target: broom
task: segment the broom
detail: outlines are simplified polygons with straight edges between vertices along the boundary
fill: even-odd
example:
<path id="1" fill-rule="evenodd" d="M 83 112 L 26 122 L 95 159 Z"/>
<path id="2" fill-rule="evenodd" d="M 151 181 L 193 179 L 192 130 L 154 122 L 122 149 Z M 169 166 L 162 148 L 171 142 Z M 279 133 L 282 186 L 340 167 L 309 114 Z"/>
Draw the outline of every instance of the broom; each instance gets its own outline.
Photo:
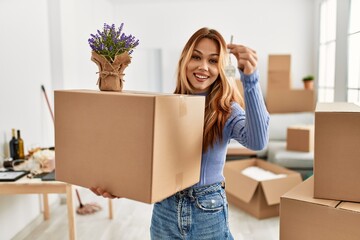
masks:
<path id="1" fill-rule="evenodd" d="M 93 203 L 83 204 L 80 197 L 78 190 L 76 188 L 76 194 L 79 202 L 79 206 L 76 211 L 78 214 L 82 215 L 91 214 L 101 210 L 102 209 L 101 206 L 96 203 Z"/>
<path id="2" fill-rule="evenodd" d="M 48 108 L 52 118 L 54 124 L 54 115 L 52 110 L 51 107 L 46 91 L 44 85 L 41 85 L 42 92 L 44 93 L 44 96 L 46 100 Z"/>

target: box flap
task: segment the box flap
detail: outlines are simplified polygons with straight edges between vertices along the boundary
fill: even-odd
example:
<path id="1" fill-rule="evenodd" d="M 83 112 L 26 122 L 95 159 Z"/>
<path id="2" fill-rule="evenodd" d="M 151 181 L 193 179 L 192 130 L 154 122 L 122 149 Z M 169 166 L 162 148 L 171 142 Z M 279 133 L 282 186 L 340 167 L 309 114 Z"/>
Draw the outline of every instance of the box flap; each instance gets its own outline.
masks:
<path id="1" fill-rule="evenodd" d="M 301 174 L 293 172 L 295 173 L 289 173 L 287 177 L 283 178 L 275 179 L 261 182 L 261 186 L 262 186 L 266 201 L 267 201 L 268 205 L 279 204 L 280 202 L 280 197 L 288 191 L 294 187 L 302 182 Z"/>
<path id="2" fill-rule="evenodd" d="M 359 214 L 360 214 L 360 203 L 350 202 L 342 202 L 336 207 L 339 209 L 347 210 L 355 212 Z"/>
<path id="3" fill-rule="evenodd" d="M 297 173 L 293 171 L 278 165 L 260 159 L 256 159 L 256 166 L 260 167 L 261 168 L 272 172 L 276 174 L 292 174 Z"/>
<path id="4" fill-rule="evenodd" d="M 335 102 L 331 103 L 317 103 L 316 109 L 315 111 L 316 113 L 325 112 L 360 112 L 360 106 L 353 103 L 341 102 Z"/>
<path id="5" fill-rule="evenodd" d="M 340 201 L 324 199 L 317 199 L 313 197 L 314 195 L 314 177 L 312 176 L 286 193 L 280 198 L 282 198 L 291 199 L 299 201 L 307 202 L 320 205 L 332 207 L 336 207 L 339 203 Z"/>
<path id="6" fill-rule="evenodd" d="M 298 173 L 277 165 L 263 160 L 257 159 L 256 162 L 257 166 L 265 170 L 271 171 L 276 174 L 285 174 L 288 176 L 283 178 L 261 181 L 261 186 L 263 189 L 266 200 L 269 205 L 276 204 L 280 203 L 280 197 L 289 190 L 293 187 L 297 185 L 302 182 L 301 175 Z"/>
<path id="7" fill-rule="evenodd" d="M 250 202 L 259 184 L 259 182 L 242 174 L 241 175 L 241 171 L 247 167 L 254 166 L 256 161 L 253 159 L 246 160 L 241 160 L 231 161 L 226 163 L 224 169 L 224 173 L 226 180 L 226 191 L 230 193 L 245 202 Z"/>

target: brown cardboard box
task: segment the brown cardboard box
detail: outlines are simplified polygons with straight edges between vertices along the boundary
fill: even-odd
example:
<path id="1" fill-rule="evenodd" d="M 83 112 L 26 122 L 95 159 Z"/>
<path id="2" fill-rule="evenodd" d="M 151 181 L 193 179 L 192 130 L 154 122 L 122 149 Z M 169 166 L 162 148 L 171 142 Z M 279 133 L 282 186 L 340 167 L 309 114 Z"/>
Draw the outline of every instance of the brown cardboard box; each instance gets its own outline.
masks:
<path id="1" fill-rule="evenodd" d="M 115 195 L 147 203 L 154 203 L 198 182 L 200 174 L 205 98 L 201 96 L 197 96 L 132 92 L 107 92 L 79 90 L 55 91 L 55 111 L 56 179 L 62 181 L 85 187 L 99 186 Z"/>
<path id="2" fill-rule="evenodd" d="M 310 152 L 313 151 L 314 147 L 314 125 L 297 125 L 295 126 L 289 126 L 287 129 L 287 150 L 292 151 Z"/>
<path id="3" fill-rule="evenodd" d="M 313 198 L 314 182 L 313 176 L 282 196 L 280 206 L 280 240 L 360 240 L 360 230 L 359 226 L 360 220 L 360 204 L 348 202 L 343 202 L 332 200 Z"/>
<path id="4" fill-rule="evenodd" d="M 259 219 L 271 217 L 279 215 L 279 210 L 280 196 L 282 195 L 302 181 L 301 175 L 298 173 L 265 161 L 254 158 L 252 159 L 230 161 L 226 162 L 224 169 L 224 173 L 226 181 L 226 190 L 228 201 L 245 211 Z M 271 171 L 276 174 L 286 174 L 287 176 L 283 178 L 262 181 L 258 181 L 243 174 L 240 172 L 250 166 L 257 166 L 265 170 Z"/>
<path id="5" fill-rule="evenodd" d="M 298 89 L 290 90 L 276 90 L 274 89 L 266 93 L 266 103 L 269 113 L 279 113 L 302 112 L 309 112 L 314 111 L 315 107 L 315 94 L 313 90 L 302 90 Z"/>
<path id="6" fill-rule="evenodd" d="M 268 74 L 267 93 L 268 91 L 277 90 L 290 90 L 292 87 L 291 80 L 290 71 L 269 71 Z"/>
<path id="7" fill-rule="evenodd" d="M 360 202 L 360 193 L 359 189 L 360 181 L 360 162 L 359 158 L 360 154 L 360 106 L 350 103 L 318 103 L 316 108 L 315 117 L 315 131 L 314 170 L 315 188 L 314 197 L 321 198 Z"/>
<path id="8" fill-rule="evenodd" d="M 274 54 L 270 54 L 268 57 L 268 71 L 281 71 L 290 72 L 291 68 L 291 55 L 287 54 L 280 55 Z"/>

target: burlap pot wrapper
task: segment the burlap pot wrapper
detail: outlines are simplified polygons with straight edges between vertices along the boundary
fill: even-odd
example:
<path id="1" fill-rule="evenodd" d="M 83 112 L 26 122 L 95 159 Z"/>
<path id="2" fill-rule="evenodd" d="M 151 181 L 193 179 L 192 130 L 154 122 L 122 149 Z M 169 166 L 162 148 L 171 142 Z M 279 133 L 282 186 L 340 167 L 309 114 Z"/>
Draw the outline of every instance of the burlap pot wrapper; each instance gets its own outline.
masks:
<path id="1" fill-rule="evenodd" d="M 116 56 L 113 63 L 111 63 L 103 56 L 93 51 L 92 53 L 91 60 L 97 64 L 99 69 L 99 77 L 97 83 L 101 91 L 121 91 L 123 87 L 123 76 L 126 74 L 123 74 L 124 70 L 128 65 L 131 61 L 130 55 L 126 52 Z"/>

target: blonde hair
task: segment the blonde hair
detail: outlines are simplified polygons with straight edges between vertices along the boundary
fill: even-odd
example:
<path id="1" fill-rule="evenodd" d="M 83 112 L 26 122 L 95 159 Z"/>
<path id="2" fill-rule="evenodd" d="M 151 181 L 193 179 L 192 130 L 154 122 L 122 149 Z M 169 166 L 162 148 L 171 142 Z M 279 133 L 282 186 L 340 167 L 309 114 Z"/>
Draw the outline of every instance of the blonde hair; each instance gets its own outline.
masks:
<path id="1" fill-rule="evenodd" d="M 206 151 L 209 147 L 213 147 L 217 140 L 222 140 L 222 133 L 225 123 L 231 112 L 231 103 L 235 101 L 243 107 L 244 103 L 243 99 L 235 83 L 234 79 L 228 79 L 225 74 L 225 67 L 228 54 L 226 50 L 227 49 L 225 41 L 219 32 L 213 29 L 205 28 L 201 28 L 193 34 L 185 45 L 180 57 L 178 64 L 177 75 L 177 85 L 174 93 L 179 94 L 194 94 L 194 89 L 191 85 L 186 76 L 186 69 L 193 53 L 195 47 L 201 39 L 206 38 L 213 40 L 219 48 L 219 60 L 218 62 L 219 76 L 211 86 L 208 94 L 206 97 L 204 126 L 203 151 Z"/>

